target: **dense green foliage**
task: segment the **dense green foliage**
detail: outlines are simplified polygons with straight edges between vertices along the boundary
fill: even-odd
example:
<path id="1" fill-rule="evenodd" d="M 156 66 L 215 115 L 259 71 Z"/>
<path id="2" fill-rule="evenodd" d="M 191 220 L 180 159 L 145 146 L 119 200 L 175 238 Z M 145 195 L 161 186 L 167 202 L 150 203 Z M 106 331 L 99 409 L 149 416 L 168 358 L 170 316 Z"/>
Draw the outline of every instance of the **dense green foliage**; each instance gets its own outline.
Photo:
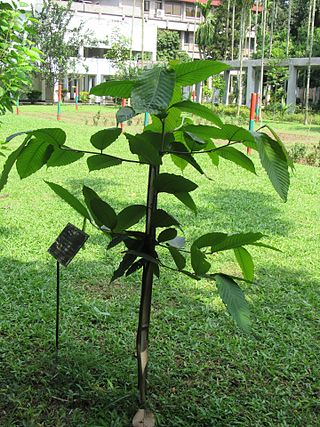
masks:
<path id="1" fill-rule="evenodd" d="M 185 52 L 181 50 L 181 42 L 179 32 L 175 31 L 167 30 L 160 30 L 159 28 L 157 35 L 157 61 L 165 61 L 176 60 L 189 61 L 190 59 L 189 55 Z"/>
<path id="2" fill-rule="evenodd" d="M 282 203 L 271 187 L 254 151 L 252 159 L 256 164 L 258 177 L 222 158 L 218 168 L 212 169 L 210 156 L 200 156 L 199 162 L 204 170 L 210 170 L 210 181 L 187 166 L 183 175 L 200 185 L 192 194 L 200 212 L 196 218 L 190 210 L 180 209 L 180 202 L 168 194 L 161 196 L 166 207 L 185 227 L 185 238 L 188 245 L 207 230 L 235 233 L 255 229 L 268 236 L 266 241 L 284 252 L 266 251 L 252 247 L 255 262 L 255 284 L 244 284 L 243 288 L 250 302 L 253 320 L 251 335 L 242 335 L 227 315 L 212 282 L 204 280 L 199 281 L 164 270 L 154 286 L 152 312 L 149 405 L 157 414 L 157 427 L 242 426 L 315 426 L 319 425 L 319 343 L 318 336 L 320 272 L 318 266 L 320 243 L 317 235 L 320 186 L 320 168 L 297 165 L 292 181 L 288 203 Z M 82 218 L 49 190 L 43 179 L 63 185 L 80 198 L 80 184 L 92 187 L 119 212 L 130 202 L 135 205 L 145 204 L 146 168 L 133 164 L 89 172 L 83 159 L 65 167 L 44 168 L 22 181 L 14 170 L 4 192 L 0 194 L 0 278 L 1 287 L 0 382 L 0 426 L 90 427 L 95 426 L 128 427 L 136 406 L 136 360 L 134 356 L 134 337 L 137 320 L 140 278 L 138 273 L 109 284 L 109 279 L 122 259 L 121 249 L 105 252 L 106 240 L 99 230 L 88 228 L 90 236 L 85 248 L 62 274 L 61 291 L 61 346 L 58 364 L 54 352 L 55 284 L 55 263 L 46 250 L 68 221 L 81 228 Z M 17 131 L 55 126 L 55 107 L 25 106 L 19 116 L 8 114 L 0 132 L 0 139 Z M 79 106 L 78 116 L 68 105 L 60 123 L 69 141 L 76 141 L 79 148 L 87 150 L 91 134 L 104 129 L 85 125 L 78 117 L 90 116 L 97 107 Z M 241 272 L 230 251 L 215 257 L 215 269 L 237 275 Z M 110 155 L 121 157 L 127 148 L 127 139 L 123 135 L 107 149 Z M 164 166 L 168 173 L 176 173 L 176 165 L 166 156 Z M 169 265 L 171 256 L 165 248 L 159 248 L 160 257 Z M 14 151 L 23 140 L 21 136 L 10 143 Z M 142 132 L 142 125 L 125 129 L 130 133 Z M 277 124 L 283 134 L 284 125 Z M 143 230 L 141 222 L 136 229 Z M 290 130 L 295 134 L 297 125 Z"/>
<path id="3" fill-rule="evenodd" d="M 32 73 L 36 70 L 40 52 L 35 47 L 30 38 L 33 33 L 32 27 L 32 20 L 29 14 L 25 12 L 19 2 L 15 2 L 10 0 L 3 0 L 0 5 L 0 115 L 5 113 L 7 110 L 12 111 L 12 105 L 16 102 L 23 91 L 27 91 L 30 87 L 32 82 Z"/>

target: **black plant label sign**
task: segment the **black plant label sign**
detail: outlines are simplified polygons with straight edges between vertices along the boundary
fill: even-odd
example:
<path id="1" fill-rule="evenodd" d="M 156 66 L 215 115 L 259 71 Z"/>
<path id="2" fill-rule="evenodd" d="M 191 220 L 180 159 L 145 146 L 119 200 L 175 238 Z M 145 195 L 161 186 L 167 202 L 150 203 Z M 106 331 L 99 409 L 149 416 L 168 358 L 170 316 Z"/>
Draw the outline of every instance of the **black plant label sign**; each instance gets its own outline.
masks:
<path id="1" fill-rule="evenodd" d="M 79 251 L 89 237 L 90 236 L 72 224 L 68 223 L 67 225 L 47 251 L 61 264 L 66 267 L 72 260 Z"/>

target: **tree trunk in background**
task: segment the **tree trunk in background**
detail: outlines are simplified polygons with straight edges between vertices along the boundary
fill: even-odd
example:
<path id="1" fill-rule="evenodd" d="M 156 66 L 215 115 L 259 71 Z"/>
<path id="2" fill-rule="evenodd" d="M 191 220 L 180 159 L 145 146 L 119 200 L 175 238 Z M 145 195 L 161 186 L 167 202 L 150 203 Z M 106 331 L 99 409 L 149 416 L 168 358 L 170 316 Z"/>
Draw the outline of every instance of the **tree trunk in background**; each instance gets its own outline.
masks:
<path id="1" fill-rule="evenodd" d="M 226 42 L 224 58 L 226 60 L 228 55 L 229 41 L 229 34 L 230 16 L 230 6 L 231 0 L 228 0 L 227 9 L 227 14 L 226 31 Z"/>
<path id="2" fill-rule="evenodd" d="M 264 0 L 263 5 L 262 27 L 262 36 L 261 57 L 261 66 L 260 85 L 259 92 L 260 102 L 259 115 L 260 123 L 262 120 L 262 108 L 263 94 L 263 87 L 264 67 L 264 61 L 265 41 L 266 31 L 267 11 L 267 0 Z"/>
<path id="3" fill-rule="evenodd" d="M 288 20 L 287 33 L 286 50 L 286 57 L 290 56 L 289 55 L 290 36 L 291 29 L 291 25 L 292 7 L 292 0 L 288 0 Z"/>
<path id="4" fill-rule="evenodd" d="M 311 60 L 313 47 L 314 35 L 314 26 L 316 7 L 316 0 L 310 0 L 309 8 L 311 17 L 310 35 L 309 50 L 309 60 L 307 76 L 306 96 L 305 109 L 305 115 L 304 124 L 306 125 L 308 124 L 309 96 L 310 88 L 311 66 Z"/>
<path id="5" fill-rule="evenodd" d="M 256 0 L 255 3 L 256 10 L 255 13 L 255 30 L 254 47 L 254 53 L 257 53 L 257 43 L 258 25 L 258 14 L 259 4 L 259 0 Z"/>
<path id="6" fill-rule="evenodd" d="M 130 60 L 132 60 L 133 44 L 134 26 L 135 16 L 135 12 L 136 0 L 133 0 L 132 18 L 131 31 L 130 51 Z"/>
<path id="7" fill-rule="evenodd" d="M 235 21 L 235 11 L 236 1 L 234 0 L 232 7 L 232 30 L 231 37 L 232 35 L 231 46 L 231 60 L 235 59 L 234 58 L 234 39 Z"/>
<path id="8" fill-rule="evenodd" d="M 240 35 L 239 46 L 239 51 L 238 56 L 240 63 L 240 67 L 238 79 L 238 89 L 237 110 L 237 116 L 238 118 L 240 114 L 240 110 L 242 103 L 242 85 L 243 59 L 244 47 L 244 43 L 246 32 L 245 30 L 246 26 L 246 7 L 243 3 L 241 13 Z"/>
<path id="9" fill-rule="evenodd" d="M 275 14 L 276 10 L 277 0 L 273 0 L 272 9 L 271 19 L 270 28 L 270 38 L 269 49 L 269 53 L 268 57 L 271 58 L 272 54 L 273 35 L 274 28 Z"/>

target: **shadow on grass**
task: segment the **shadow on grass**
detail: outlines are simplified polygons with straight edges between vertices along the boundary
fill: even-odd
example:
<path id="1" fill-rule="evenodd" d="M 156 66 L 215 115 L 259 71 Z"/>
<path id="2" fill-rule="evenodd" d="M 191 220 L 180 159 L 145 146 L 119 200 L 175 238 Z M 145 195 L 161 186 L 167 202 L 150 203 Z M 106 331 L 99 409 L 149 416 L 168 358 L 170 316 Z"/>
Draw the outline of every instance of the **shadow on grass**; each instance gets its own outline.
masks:
<path id="1" fill-rule="evenodd" d="M 280 411 L 287 423 L 300 420 L 300 425 L 306 425 L 308 408 L 301 406 L 299 415 L 291 402 L 304 402 L 310 393 L 310 377 L 315 374 L 305 369 L 305 361 L 295 357 L 302 352 L 311 366 L 317 366 L 309 349 L 314 348 L 314 341 L 306 342 L 301 330 L 304 321 L 304 334 L 311 334 L 314 313 L 309 311 L 318 283 L 312 282 L 305 272 L 267 267 L 258 271 L 263 288 L 251 286 L 246 292 L 254 302 L 254 316 L 263 321 L 253 325 L 253 335 L 245 336 L 237 331 L 231 319 L 227 318 L 213 286 L 206 287 L 177 275 L 164 273 L 159 281 L 155 281 L 151 341 L 150 404 L 160 412 L 159 426 L 189 426 L 231 425 L 235 422 L 250 426 L 256 419 L 262 425 L 275 425 L 281 421 Z M 57 361 L 54 352 L 54 268 L 38 263 L 22 263 L 10 258 L 1 259 L 1 275 L 8 278 L 3 287 L 1 342 L 1 425 L 38 425 L 42 422 L 47 426 L 127 426 L 136 408 L 136 367 L 133 355 L 139 296 L 139 276 L 133 276 L 121 284 L 107 285 L 104 268 L 98 270 L 95 262 L 75 261 L 62 282 L 61 350 Z M 106 296 L 104 287 L 109 287 L 110 300 L 107 308 L 111 315 L 101 314 Z M 295 397 L 286 401 L 283 396 Z M 102 289 L 98 286 L 99 282 L 105 284 Z M 262 344 L 263 353 L 257 353 Z M 91 287 L 93 276 L 96 283 Z M 290 369 L 283 373 L 284 366 Z M 307 290 L 313 291 L 306 297 Z"/>

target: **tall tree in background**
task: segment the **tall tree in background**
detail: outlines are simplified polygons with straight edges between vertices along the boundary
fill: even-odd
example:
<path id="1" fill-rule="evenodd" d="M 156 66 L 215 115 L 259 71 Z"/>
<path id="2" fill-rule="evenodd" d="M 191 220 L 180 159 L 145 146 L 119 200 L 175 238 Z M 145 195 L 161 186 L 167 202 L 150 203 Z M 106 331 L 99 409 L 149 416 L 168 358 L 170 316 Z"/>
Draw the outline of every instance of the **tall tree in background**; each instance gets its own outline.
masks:
<path id="1" fill-rule="evenodd" d="M 214 29 L 215 25 L 215 17 L 212 11 L 212 0 L 206 0 L 208 1 L 204 4 L 197 2 L 196 5 L 200 9 L 203 20 L 198 27 L 195 34 L 195 42 L 199 47 L 200 58 L 208 58 L 208 46 L 213 46 L 215 39 L 215 33 Z"/>
<path id="2" fill-rule="evenodd" d="M 43 60 L 40 65 L 40 74 L 50 87 L 54 87 L 55 83 L 62 81 L 67 75 L 76 71 L 76 65 L 84 59 L 80 54 L 80 48 L 86 46 L 94 45 L 96 42 L 88 31 L 85 31 L 83 22 L 72 28 L 72 22 L 73 12 L 71 9 L 72 0 L 69 0 L 66 5 L 59 4 L 52 0 L 44 0 L 42 7 L 40 11 L 33 10 L 33 15 L 36 20 L 33 26 L 34 38 L 35 43 L 43 53 Z"/>
<path id="3" fill-rule="evenodd" d="M 309 51 L 309 59 L 307 75 L 306 95 L 305 106 L 305 113 L 304 124 L 306 125 L 308 124 L 309 100 L 310 87 L 311 67 L 311 60 L 313 48 L 314 34 L 315 12 L 316 14 L 316 0 L 310 0 L 309 3 L 309 13 L 311 17 L 311 22 L 309 22 L 308 31 L 309 35 L 310 34 L 309 38 L 310 37 L 308 45 Z M 310 32 L 309 30 L 310 27 Z"/>
<path id="4" fill-rule="evenodd" d="M 287 34 L 286 51 L 286 57 L 290 56 L 289 55 L 290 36 L 291 30 L 291 26 L 292 8 L 292 0 L 288 0 L 288 19 Z"/>

